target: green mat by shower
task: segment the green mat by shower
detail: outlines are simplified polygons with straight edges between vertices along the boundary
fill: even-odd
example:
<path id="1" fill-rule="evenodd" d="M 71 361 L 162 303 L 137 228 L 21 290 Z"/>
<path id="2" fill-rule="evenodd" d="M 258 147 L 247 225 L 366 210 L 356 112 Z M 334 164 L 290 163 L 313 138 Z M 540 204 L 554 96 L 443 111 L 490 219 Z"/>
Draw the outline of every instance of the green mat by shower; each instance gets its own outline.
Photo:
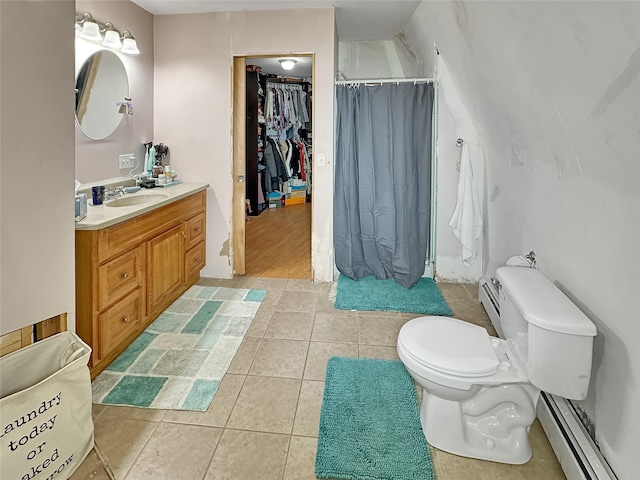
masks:
<path id="1" fill-rule="evenodd" d="M 372 276 L 356 281 L 341 274 L 338 281 L 334 305 L 336 309 L 364 311 L 393 311 L 431 315 L 452 316 L 452 312 L 442 295 L 436 283 L 431 278 L 423 278 L 410 290 L 399 285 L 392 279 L 379 280 Z"/>
<path id="2" fill-rule="evenodd" d="M 391 360 L 332 357 L 327 364 L 325 387 L 321 413 L 315 469 L 316 477 L 323 478 L 361 480 L 431 480 L 435 478 L 426 441 L 421 428 L 419 408 L 413 380 L 400 361 Z"/>

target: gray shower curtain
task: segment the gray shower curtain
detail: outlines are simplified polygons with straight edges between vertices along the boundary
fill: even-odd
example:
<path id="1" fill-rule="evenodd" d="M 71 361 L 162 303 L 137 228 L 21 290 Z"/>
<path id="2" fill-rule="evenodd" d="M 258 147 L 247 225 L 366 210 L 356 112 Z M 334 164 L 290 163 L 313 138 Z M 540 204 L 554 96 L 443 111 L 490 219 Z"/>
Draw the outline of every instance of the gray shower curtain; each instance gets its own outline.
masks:
<path id="1" fill-rule="evenodd" d="M 359 86 L 337 85 L 337 138 L 335 168 L 334 213 L 334 245 L 336 265 L 340 272 L 356 280 L 373 275 L 379 279 L 393 278 L 400 285 L 410 288 L 419 281 L 424 272 L 427 248 L 430 236 L 431 168 L 431 153 L 433 90 L 432 84 L 388 83 L 374 86 Z"/>

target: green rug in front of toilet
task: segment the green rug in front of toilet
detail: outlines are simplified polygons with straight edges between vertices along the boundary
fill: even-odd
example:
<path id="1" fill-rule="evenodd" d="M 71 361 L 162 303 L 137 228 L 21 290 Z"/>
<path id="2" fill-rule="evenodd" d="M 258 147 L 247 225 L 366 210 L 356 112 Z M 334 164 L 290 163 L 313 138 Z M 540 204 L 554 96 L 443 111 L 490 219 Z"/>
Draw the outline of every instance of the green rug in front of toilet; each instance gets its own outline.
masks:
<path id="1" fill-rule="evenodd" d="M 401 361 L 374 359 L 333 357 L 328 361 L 320 423 L 315 469 L 316 478 L 364 480 L 434 480 L 435 476 L 427 444 L 421 427 L 419 408 L 414 383 Z"/>

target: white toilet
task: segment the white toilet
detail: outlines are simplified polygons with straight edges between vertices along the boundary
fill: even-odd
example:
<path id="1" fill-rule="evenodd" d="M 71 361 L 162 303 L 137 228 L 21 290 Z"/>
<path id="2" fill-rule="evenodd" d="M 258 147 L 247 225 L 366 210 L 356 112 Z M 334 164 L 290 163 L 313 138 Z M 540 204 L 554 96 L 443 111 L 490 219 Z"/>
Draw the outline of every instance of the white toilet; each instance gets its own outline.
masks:
<path id="1" fill-rule="evenodd" d="M 590 378 L 593 338 L 597 333 L 595 325 L 549 280 L 535 268 L 502 267 L 497 270 L 497 277 L 501 284 L 500 299 L 500 319 L 506 340 L 489 336 L 484 328 L 454 318 L 429 316 L 412 319 L 401 328 L 396 347 L 400 358 L 411 375 L 424 389 L 420 408 L 422 427 L 428 443 L 437 448 L 457 455 L 512 464 L 526 463 L 532 456 L 528 435 L 529 428 L 536 416 L 536 406 L 541 390 L 570 399 L 582 400 L 586 397 Z"/>

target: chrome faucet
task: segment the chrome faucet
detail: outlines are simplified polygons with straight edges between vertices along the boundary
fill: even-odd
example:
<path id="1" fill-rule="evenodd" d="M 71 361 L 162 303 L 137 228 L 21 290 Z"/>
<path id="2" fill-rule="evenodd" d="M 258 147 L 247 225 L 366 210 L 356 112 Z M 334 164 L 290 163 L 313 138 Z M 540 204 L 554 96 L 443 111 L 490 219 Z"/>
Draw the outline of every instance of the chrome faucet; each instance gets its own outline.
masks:
<path id="1" fill-rule="evenodd" d="M 116 186 L 113 191 L 109 190 L 105 191 L 105 200 L 109 200 L 113 199 L 118 198 L 127 194 L 127 193 L 126 189 L 122 186 Z"/>

